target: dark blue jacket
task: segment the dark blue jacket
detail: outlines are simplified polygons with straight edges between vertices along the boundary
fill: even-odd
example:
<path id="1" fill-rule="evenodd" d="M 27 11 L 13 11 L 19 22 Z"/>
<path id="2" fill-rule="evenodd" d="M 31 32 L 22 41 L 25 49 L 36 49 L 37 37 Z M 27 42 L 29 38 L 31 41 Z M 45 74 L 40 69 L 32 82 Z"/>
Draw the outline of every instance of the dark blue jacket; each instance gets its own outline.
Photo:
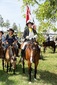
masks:
<path id="1" fill-rule="evenodd" d="M 26 38 L 26 36 L 29 36 L 29 28 L 26 28 L 24 31 L 23 37 Z M 37 34 L 36 30 L 33 29 L 34 36 L 36 34 Z"/>
<path id="2" fill-rule="evenodd" d="M 15 41 L 16 41 L 15 35 L 11 36 L 11 37 L 8 35 L 6 35 L 6 39 L 5 40 L 10 44 L 11 44 Z"/>

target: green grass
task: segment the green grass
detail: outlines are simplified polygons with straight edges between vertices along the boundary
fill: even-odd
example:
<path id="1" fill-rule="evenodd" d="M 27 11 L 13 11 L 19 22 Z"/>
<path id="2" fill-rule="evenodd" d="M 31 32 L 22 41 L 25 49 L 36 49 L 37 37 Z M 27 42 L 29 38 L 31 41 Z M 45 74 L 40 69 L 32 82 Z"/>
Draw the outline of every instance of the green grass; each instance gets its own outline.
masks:
<path id="1" fill-rule="evenodd" d="M 44 59 L 45 60 L 40 60 L 39 63 L 38 67 L 37 70 L 38 68 L 37 73 L 37 80 L 35 81 L 33 77 L 34 65 L 31 66 L 33 67 L 32 74 L 32 83 L 30 85 L 57 85 L 57 50 L 56 53 L 53 54 L 52 51 L 53 50 L 47 49 L 45 55 L 42 51 L 42 55 Z M 28 79 L 28 69 L 27 62 L 25 62 L 25 74 L 22 73 L 22 64 L 18 64 L 19 58 L 18 59 L 17 64 L 16 75 L 13 75 L 13 72 L 11 72 L 7 73 L 5 68 L 5 71 L 2 70 L 1 59 L 0 62 L 0 85 L 29 85 Z"/>

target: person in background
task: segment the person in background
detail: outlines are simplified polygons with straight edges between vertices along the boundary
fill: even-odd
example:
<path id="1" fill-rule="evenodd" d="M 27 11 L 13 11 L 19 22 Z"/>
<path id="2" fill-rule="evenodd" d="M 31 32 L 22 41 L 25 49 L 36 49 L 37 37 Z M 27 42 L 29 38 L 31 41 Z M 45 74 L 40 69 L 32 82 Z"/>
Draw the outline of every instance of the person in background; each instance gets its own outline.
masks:
<path id="1" fill-rule="evenodd" d="M 4 33 L 2 32 L 4 31 L 0 31 L 0 40 L 1 40 Z"/>
<path id="2" fill-rule="evenodd" d="M 16 56 L 18 56 L 18 51 L 17 40 L 14 34 L 14 31 L 11 27 L 8 31 L 8 34 L 6 35 L 5 42 L 5 48 L 8 49 L 6 48 L 10 45 L 14 45 L 14 46 L 16 50 Z"/>
<path id="3" fill-rule="evenodd" d="M 50 41 L 50 37 L 48 33 L 47 36 L 46 41 L 49 42 Z"/>
<path id="4" fill-rule="evenodd" d="M 5 33 L 2 31 L 0 31 L 0 40 L 2 40 L 2 45 L 4 48 L 5 36 L 3 34 Z"/>

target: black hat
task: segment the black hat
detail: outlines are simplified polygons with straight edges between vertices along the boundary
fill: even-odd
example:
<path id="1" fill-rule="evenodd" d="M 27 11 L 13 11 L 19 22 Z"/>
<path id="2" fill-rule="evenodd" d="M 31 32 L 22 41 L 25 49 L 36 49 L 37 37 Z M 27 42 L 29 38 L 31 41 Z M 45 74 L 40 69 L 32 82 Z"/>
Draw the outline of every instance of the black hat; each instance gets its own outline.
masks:
<path id="1" fill-rule="evenodd" d="M 26 24 L 28 27 L 29 22 L 30 23 L 33 25 L 34 24 L 33 21 L 29 20 L 28 20 Z"/>
<path id="2" fill-rule="evenodd" d="M 15 31 L 11 28 L 7 31 L 11 31 L 13 32 Z"/>
<path id="3" fill-rule="evenodd" d="M 3 30 L 2 32 L 1 30 L 0 33 L 4 34 Z"/>

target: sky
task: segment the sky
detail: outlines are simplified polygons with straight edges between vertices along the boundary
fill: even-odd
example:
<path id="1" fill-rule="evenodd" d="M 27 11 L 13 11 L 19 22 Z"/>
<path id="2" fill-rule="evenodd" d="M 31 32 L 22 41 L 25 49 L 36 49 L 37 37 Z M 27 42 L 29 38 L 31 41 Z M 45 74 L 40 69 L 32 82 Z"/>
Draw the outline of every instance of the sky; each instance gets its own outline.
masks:
<path id="1" fill-rule="evenodd" d="M 22 4 L 22 0 L 18 1 L 19 0 L 0 0 L 0 16 L 1 14 L 5 22 L 7 19 L 9 20 L 11 25 L 12 25 L 14 21 L 18 26 L 20 23 L 21 31 L 23 31 L 26 24 L 26 20 L 27 19 L 23 18 L 23 14 L 21 8 Z M 34 16 L 33 16 L 36 21 L 36 24 L 38 24 L 38 23 Z M 31 10 L 33 10 L 32 8 Z M 1 28 L 0 27 L 0 29 L 1 29 Z"/>
<path id="2" fill-rule="evenodd" d="M 11 25 L 12 25 L 14 21 L 18 26 L 20 23 L 21 29 L 22 30 L 24 30 L 25 24 L 25 19 L 23 18 L 23 14 L 21 8 L 22 4 L 22 0 L 18 1 L 19 0 L 0 0 L 0 16 L 1 14 L 5 22 L 7 19 L 9 20 Z"/>

